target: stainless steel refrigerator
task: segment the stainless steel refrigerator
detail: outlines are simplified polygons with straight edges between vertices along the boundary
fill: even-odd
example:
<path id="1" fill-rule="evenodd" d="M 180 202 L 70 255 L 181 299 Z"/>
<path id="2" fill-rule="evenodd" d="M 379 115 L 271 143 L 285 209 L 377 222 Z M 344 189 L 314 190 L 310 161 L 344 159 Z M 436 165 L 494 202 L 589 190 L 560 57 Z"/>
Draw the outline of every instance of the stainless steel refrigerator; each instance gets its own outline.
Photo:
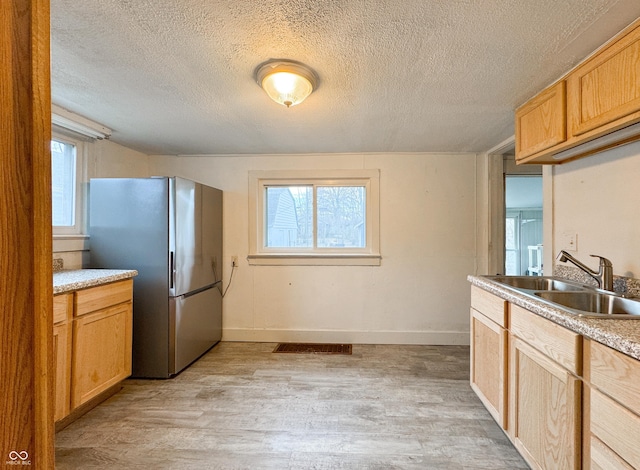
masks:
<path id="1" fill-rule="evenodd" d="M 168 378 L 184 369 L 218 342 L 222 333 L 222 264 L 222 191 L 178 177 L 160 177 L 156 178 L 108 178 L 90 179 L 89 200 L 90 265 L 95 268 L 136 269 L 140 274 L 134 279 L 133 322 L 133 377 Z"/>

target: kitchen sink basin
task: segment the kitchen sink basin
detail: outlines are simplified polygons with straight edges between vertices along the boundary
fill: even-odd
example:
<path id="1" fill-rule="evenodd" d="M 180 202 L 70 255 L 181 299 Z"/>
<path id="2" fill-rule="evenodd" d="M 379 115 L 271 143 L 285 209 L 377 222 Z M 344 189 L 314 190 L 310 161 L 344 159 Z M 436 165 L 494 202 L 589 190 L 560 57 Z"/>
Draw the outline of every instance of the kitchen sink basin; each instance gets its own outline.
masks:
<path id="1" fill-rule="evenodd" d="M 569 309 L 574 313 L 581 316 L 589 316 L 603 318 L 635 318 L 640 319 L 640 301 L 622 297 L 597 291 L 570 292 L 550 291 L 540 291 L 533 294 L 549 302 L 560 305 Z"/>
<path id="2" fill-rule="evenodd" d="M 576 282 L 567 281 L 551 277 L 525 276 L 487 276 L 488 279 L 519 289 L 523 289 L 537 291 L 582 291 L 591 289 L 590 287 Z"/>
<path id="3" fill-rule="evenodd" d="M 583 317 L 593 317 L 607 319 L 640 319 L 640 299 L 632 299 L 624 297 L 583 284 L 573 281 L 550 277 L 528 276 L 512 276 L 497 275 L 484 277 L 488 279 L 520 292 L 525 295 L 538 298 L 570 314 Z"/>

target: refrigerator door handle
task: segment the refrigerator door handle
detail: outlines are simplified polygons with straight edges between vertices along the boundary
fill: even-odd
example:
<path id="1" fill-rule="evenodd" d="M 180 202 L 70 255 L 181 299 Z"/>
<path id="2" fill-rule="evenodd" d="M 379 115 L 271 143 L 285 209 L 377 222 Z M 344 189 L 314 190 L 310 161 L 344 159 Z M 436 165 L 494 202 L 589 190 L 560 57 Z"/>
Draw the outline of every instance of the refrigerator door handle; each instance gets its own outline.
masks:
<path id="1" fill-rule="evenodd" d="M 169 270 L 170 275 L 169 284 L 169 288 L 172 289 L 174 288 L 175 280 L 175 274 L 176 274 L 174 262 L 174 252 L 170 251 L 169 257 L 169 261 L 170 267 L 169 265 L 170 272 Z"/>

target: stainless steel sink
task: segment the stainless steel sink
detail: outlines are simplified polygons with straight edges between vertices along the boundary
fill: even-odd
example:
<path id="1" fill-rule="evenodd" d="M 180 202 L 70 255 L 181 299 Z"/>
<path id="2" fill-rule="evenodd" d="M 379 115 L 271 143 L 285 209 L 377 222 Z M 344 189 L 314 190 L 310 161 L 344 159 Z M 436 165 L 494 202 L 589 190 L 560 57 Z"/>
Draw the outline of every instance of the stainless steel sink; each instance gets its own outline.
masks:
<path id="1" fill-rule="evenodd" d="M 589 316 L 603 318 L 635 318 L 640 319 L 640 301 L 622 297 L 597 291 L 570 292 L 550 291 L 533 292 L 535 295 L 549 302 L 560 305 L 569 309 L 574 313 L 581 316 Z"/>
<path id="2" fill-rule="evenodd" d="M 591 287 L 575 282 L 549 277 L 527 276 L 485 276 L 489 279 L 514 288 L 536 291 L 582 291 L 591 289 Z"/>
<path id="3" fill-rule="evenodd" d="M 610 319 L 640 319 L 640 299 L 630 299 L 577 282 L 551 277 L 525 276 L 505 276 L 498 275 L 484 277 L 490 280 L 502 284 L 506 287 L 516 290 L 525 295 L 536 297 L 566 312 L 577 316 Z"/>

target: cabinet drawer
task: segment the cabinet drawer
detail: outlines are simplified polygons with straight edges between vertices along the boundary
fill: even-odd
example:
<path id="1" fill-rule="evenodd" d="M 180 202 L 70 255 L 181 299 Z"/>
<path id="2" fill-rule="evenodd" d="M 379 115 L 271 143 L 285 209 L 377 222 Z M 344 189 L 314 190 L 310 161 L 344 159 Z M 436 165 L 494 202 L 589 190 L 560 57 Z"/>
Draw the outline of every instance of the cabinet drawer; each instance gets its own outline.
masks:
<path id="1" fill-rule="evenodd" d="M 133 280 L 129 280 L 121 281 L 82 290 L 76 292 L 75 299 L 75 315 L 80 316 L 98 310 L 132 300 L 132 292 Z"/>
<path id="2" fill-rule="evenodd" d="M 589 376 L 592 385 L 611 397 L 618 401 L 637 414 L 640 414 L 640 362 L 626 355 L 594 341 L 590 341 L 589 360 Z"/>
<path id="3" fill-rule="evenodd" d="M 71 317 L 71 312 L 73 305 L 72 298 L 73 300 L 73 293 L 66 293 L 53 296 L 53 323 L 55 324 L 68 319 Z"/>
<path id="4" fill-rule="evenodd" d="M 590 446 L 591 464 L 591 470 L 634 470 L 628 464 L 597 438 L 591 434 Z"/>
<path id="5" fill-rule="evenodd" d="M 600 392 L 592 389 L 591 394 L 590 412 L 591 418 L 590 426 L 592 435 L 594 435 L 634 468 L 640 468 L 640 449 L 637 444 L 637 439 L 640 434 L 640 418 L 636 415 Z"/>
<path id="6" fill-rule="evenodd" d="M 476 286 L 471 286 L 471 307 L 484 315 L 499 325 L 499 326 L 506 327 L 506 310 L 507 302 L 504 300 Z"/>
<path id="7" fill-rule="evenodd" d="M 574 374 L 581 375 L 582 371 L 582 345 L 581 336 L 546 319 L 517 306 L 511 304 L 511 333 L 520 338 L 561 365 Z"/>

